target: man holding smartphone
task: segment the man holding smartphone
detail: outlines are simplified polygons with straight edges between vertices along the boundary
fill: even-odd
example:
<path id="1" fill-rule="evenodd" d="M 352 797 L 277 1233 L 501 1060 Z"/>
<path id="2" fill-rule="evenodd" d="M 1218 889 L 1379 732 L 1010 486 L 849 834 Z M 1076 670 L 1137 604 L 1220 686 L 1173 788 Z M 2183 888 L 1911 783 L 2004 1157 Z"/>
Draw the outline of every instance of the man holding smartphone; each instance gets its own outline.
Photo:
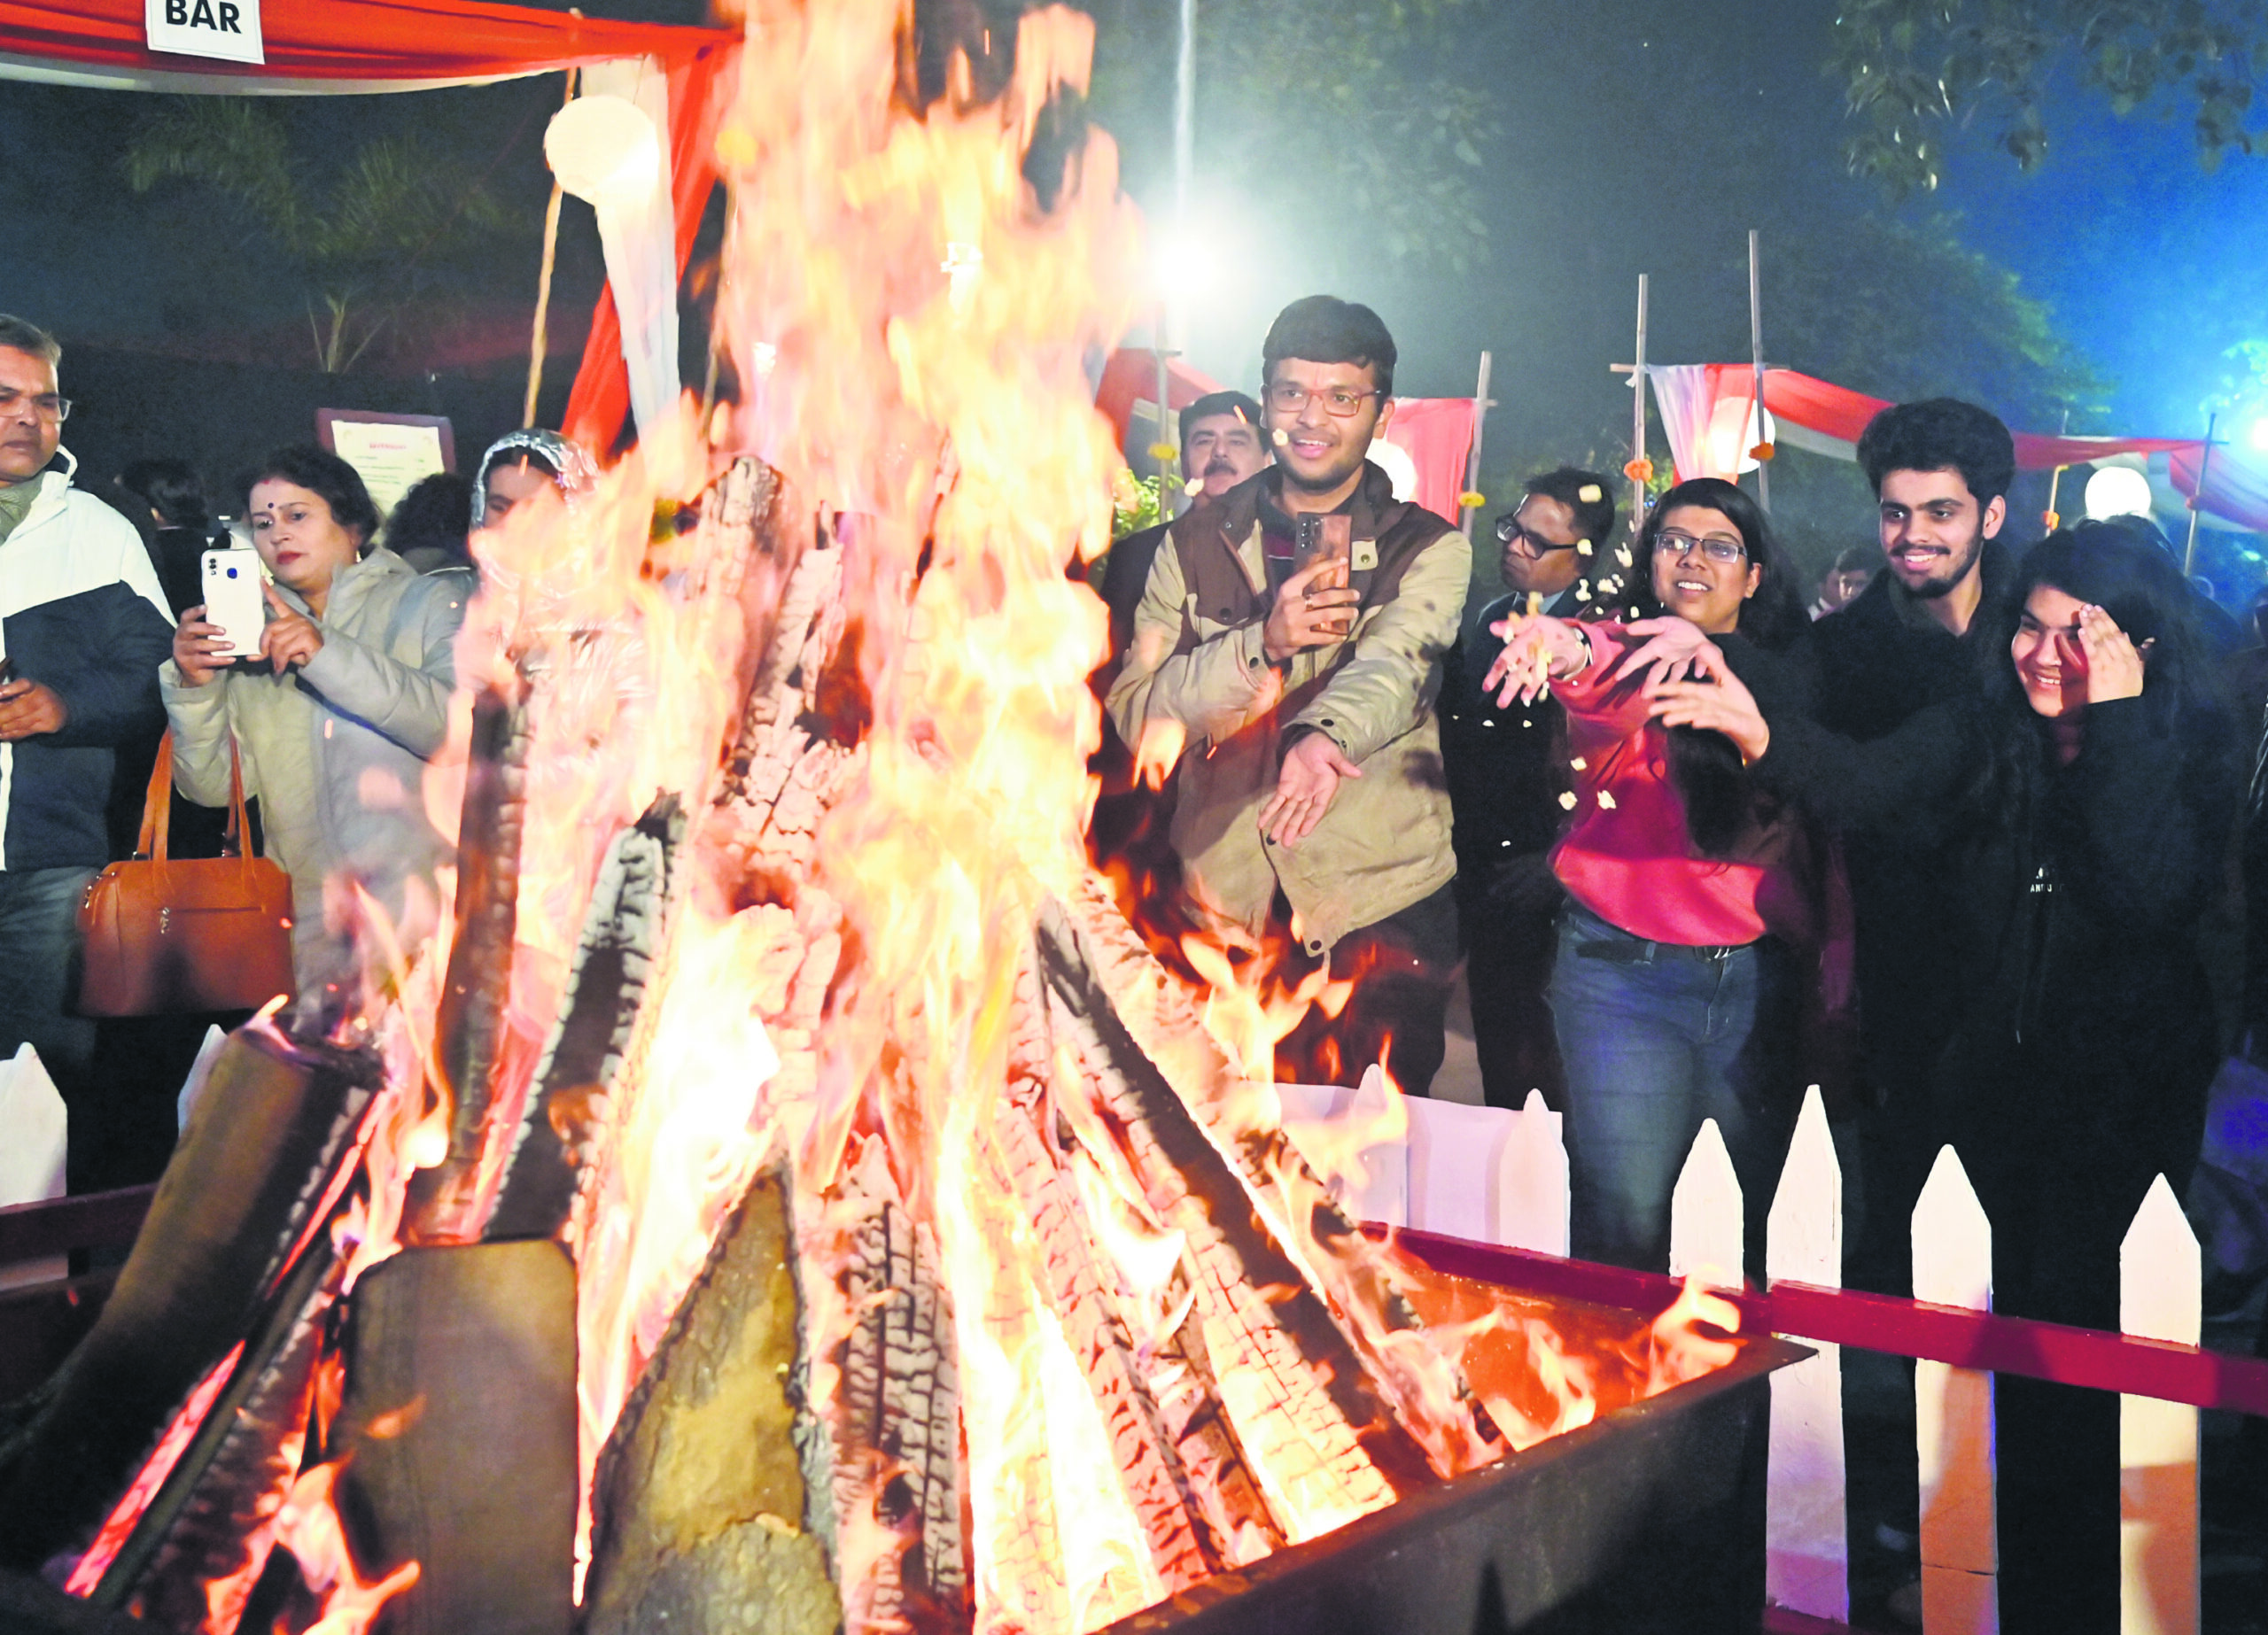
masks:
<path id="1" fill-rule="evenodd" d="M 69 470 L 51 470 L 70 405 L 58 391 L 59 345 L 35 324 L 0 314 L 0 638 L 4 639 L 6 678 L 0 685 L 0 1058 L 32 1042 L 71 1109 L 70 1156 L 74 1190 L 99 1180 L 107 1132 L 89 1117 L 95 1024 L 69 1013 L 79 902 L 90 878 L 112 857 L 105 819 L 119 747 L 163 730 L 157 669 L 169 653 L 173 622 L 147 552 L 127 519 L 93 495 L 71 488 Z"/>
<path id="2" fill-rule="evenodd" d="M 1296 958 L 1355 983 L 1354 996 L 1335 1019 L 1316 1009 L 1279 1050 L 1279 1075 L 1351 1084 L 1381 1055 L 1402 1090 L 1423 1095 L 1443 1058 L 1443 1018 L 1457 947 L 1449 814 L 1433 708 L 1444 655 L 1455 641 L 1470 572 L 1470 546 L 1442 518 L 1394 498 L 1388 477 L 1366 454 L 1391 415 L 1395 343 L 1371 308 L 1316 295 L 1279 314 L 1263 346 L 1263 412 L 1276 464 L 1176 521 L 1149 573 L 1123 668 L 1107 701 L 1112 718 L 1151 776 L 1178 765 L 1173 838 L 1193 910 L 1229 935 L 1296 941 Z"/>

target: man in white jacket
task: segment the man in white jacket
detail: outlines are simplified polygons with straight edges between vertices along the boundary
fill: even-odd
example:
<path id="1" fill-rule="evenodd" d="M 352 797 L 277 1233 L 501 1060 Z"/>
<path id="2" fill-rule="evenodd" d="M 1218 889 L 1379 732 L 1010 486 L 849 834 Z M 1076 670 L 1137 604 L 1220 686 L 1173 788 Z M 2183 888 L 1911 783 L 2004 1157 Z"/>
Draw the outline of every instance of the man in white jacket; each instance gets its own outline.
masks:
<path id="1" fill-rule="evenodd" d="M 0 649 L 6 665 L 0 688 L 0 1059 L 31 1042 L 81 1123 L 95 1024 L 71 1013 L 79 905 L 88 881 L 110 858 L 105 818 L 119 745 L 163 728 L 157 670 L 170 651 L 172 620 L 147 554 L 130 523 L 100 500 L 71 487 L 68 470 L 50 470 L 70 405 L 58 392 L 57 342 L 35 325 L 0 314 Z M 73 1129 L 74 1148 L 92 1133 Z"/>

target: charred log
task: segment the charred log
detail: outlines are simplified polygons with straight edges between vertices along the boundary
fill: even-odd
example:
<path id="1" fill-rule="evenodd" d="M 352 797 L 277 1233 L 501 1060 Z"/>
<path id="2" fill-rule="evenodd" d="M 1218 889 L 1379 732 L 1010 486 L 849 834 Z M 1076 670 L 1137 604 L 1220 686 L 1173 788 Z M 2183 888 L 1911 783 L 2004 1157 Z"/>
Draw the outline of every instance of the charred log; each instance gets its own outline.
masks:
<path id="1" fill-rule="evenodd" d="M 563 1009 L 535 1071 L 535 1081 L 507 1158 L 501 1194 L 483 1235 L 491 1239 L 555 1236 L 566 1222 L 579 1185 L 575 1135 L 590 1097 L 610 1092 L 628 1054 L 659 947 L 674 853 L 683 836 L 686 820 L 675 795 L 665 795 L 610 846 L 596 881 Z"/>
<path id="2" fill-rule="evenodd" d="M 823 1204 L 823 1222 L 802 1232 L 805 1277 L 830 1276 L 837 1310 L 848 1315 L 848 1331 L 832 1348 L 836 1386 L 822 1449 L 829 1474 L 844 1611 L 853 1626 L 887 1629 L 894 1618 L 935 1628 L 927 1616 L 943 1611 L 965 1624 L 967 1616 L 959 1415 L 959 1386 L 952 1309 L 932 1233 L 902 1202 L 879 1141 L 869 1141 Z"/>
<path id="3" fill-rule="evenodd" d="M 305 1454 L 317 1364 L 343 1269 L 326 1233 L 310 1244 L 194 1436 L 128 1533 L 88 1599 L 101 1606 L 128 1608 L 165 1628 L 197 1629 L 214 1610 L 238 1610 L 266 1565 L 273 1542 L 272 1523 Z"/>
<path id="4" fill-rule="evenodd" d="M 377 1267 L 353 1290 L 344 1350 L 346 1386 L 328 1452 L 346 1460 L 335 1490 L 360 1560 L 377 1572 L 415 1561 L 419 1577 L 387 1606 L 388 1635 L 480 1631 L 485 1635 L 562 1635 L 571 1627 L 577 1476 L 574 1269 L 557 1244 L 525 1242 L 408 1250 Z"/>
<path id="5" fill-rule="evenodd" d="M 39 1411 L 0 1447 L 0 1562 L 29 1569 L 85 1538 L 127 1484 L 180 1403 L 241 1339 L 258 1329 L 268 1298 L 327 1215 L 343 1187 L 378 1073 L 372 1058 L 287 1040 L 272 1029 L 245 1029 L 229 1039 L 161 1182 L 144 1226 L 100 1318 L 51 1381 Z"/>
<path id="6" fill-rule="evenodd" d="M 1037 946 L 1058 1036 L 1074 1044 L 1086 1093 L 1118 1161 L 1128 1165 L 1157 1218 L 1184 1233 L 1196 1266 L 1194 1313 L 1231 1422 L 1288 1537 L 1306 1537 L 1320 1516 L 1340 1522 L 1379 1507 L 1433 1479 L 1426 1454 L 1401 1426 L 1326 1306 L 1262 1220 L 1238 1177 L 1157 1067 L 1135 1044 L 1091 971 L 1079 936 L 1052 903 L 1042 914 Z"/>
<path id="7" fill-rule="evenodd" d="M 441 1165 L 416 1177 L 404 1216 L 414 1234 L 447 1237 L 465 1229 L 455 1219 L 478 1162 L 489 1111 L 490 1081 L 502 1036 L 515 938 L 525 794 L 525 764 L 532 738 L 528 687 L 541 668 L 523 660 L 517 699 L 485 688 L 474 700 L 466 783 L 460 822 L 454 931 L 436 1022 L 439 1060 L 453 1101 L 448 1155 Z"/>
<path id="8" fill-rule="evenodd" d="M 834 1522 L 827 1486 L 810 1484 L 801 1451 L 814 1446 L 815 1430 L 807 1413 L 793 1222 L 787 1173 L 783 1166 L 759 1174 L 743 1196 L 615 1427 L 594 1481 L 593 1554 L 583 1624 L 588 1635 L 634 1635 L 661 1628 L 692 1635 L 830 1635 L 843 1616 L 827 1554 Z"/>

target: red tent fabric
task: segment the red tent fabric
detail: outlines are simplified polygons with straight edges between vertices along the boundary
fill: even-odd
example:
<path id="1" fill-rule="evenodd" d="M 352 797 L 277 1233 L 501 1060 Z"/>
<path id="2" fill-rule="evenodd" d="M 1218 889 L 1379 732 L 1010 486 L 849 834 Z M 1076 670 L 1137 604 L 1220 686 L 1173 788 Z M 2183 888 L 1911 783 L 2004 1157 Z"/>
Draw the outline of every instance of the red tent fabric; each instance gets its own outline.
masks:
<path id="1" fill-rule="evenodd" d="M 1474 400 L 1470 398 L 1398 399 L 1382 438 L 1409 453 L 1418 475 L 1416 489 L 1409 497 L 1423 508 L 1454 522 L 1460 518 L 1459 499 L 1464 489 L 1474 422 Z"/>
<path id="2" fill-rule="evenodd" d="M 470 0 L 264 0 L 260 16 L 267 63 L 259 66 L 152 52 L 146 48 L 144 0 L 0 0 L 0 76 L 61 79 L 132 89 L 260 92 L 404 89 L 499 80 L 610 60 L 653 55 L 674 65 L 705 49 L 740 38 L 736 31 L 622 22 Z"/>
<path id="3" fill-rule="evenodd" d="M 2228 448 L 2216 446 L 2204 474 L 2204 492 L 2201 501 L 2197 490 L 2202 446 L 2194 445 L 2171 453 L 2169 461 L 2171 481 L 2176 491 L 2189 498 L 2197 509 L 2255 532 L 2268 533 L 2268 471 L 2235 457 Z"/>
<path id="4" fill-rule="evenodd" d="M 681 277 L 709 198 L 718 178 L 714 161 L 716 134 L 737 89 L 741 44 L 738 35 L 726 35 L 726 43 L 708 45 L 669 66 L 670 151 L 677 270 Z M 627 372 L 622 355 L 619 318 L 610 285 L 602 291 L 562 424 L 566 436 L 603 458 L 612 450 L 630 407 Z"/>
<path id="5" fill-rule="evenodd" d="M 1096 406 L 1113 424 L 1120 447 L 1124 448 L 1136 401 L 1154 402 L 1157 391 L 1157 353 L 1151 349 L 1122 347 L 1113 351 L 1106 361 L 1096 393 Z M 1224 389 L 1221 384 L 1178 358 L 1167 359 L 1169 408 L 1178 411 L 1201 397 Z"/>

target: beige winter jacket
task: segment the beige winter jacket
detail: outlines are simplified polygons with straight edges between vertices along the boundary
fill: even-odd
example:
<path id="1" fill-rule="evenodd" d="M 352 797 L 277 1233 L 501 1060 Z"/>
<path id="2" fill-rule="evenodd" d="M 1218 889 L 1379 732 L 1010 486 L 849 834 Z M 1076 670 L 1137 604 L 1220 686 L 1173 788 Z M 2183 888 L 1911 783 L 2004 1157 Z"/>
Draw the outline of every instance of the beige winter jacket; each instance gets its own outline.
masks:
<path id="1" fill-rule="evenodd" d="M 1449 816 L 1434 708 L 1444 655 L 1455 641 L 1470 575 L 1470 544 L 1437 515 L 1393 498 L 1386 473 L 1371 464 L 1351 502 L 1353 585 L 1363 596 L 1350 638 L 1296 654 L 1280 670 L 1264 657 L 1262 634 L 1270 604 L 1260 508 L 1275 501 L 1272 468 L 1178 520 L 1155 557 L 1122 670 L 1106 705 L 1126 742 L 1141 747 L 1145 732 L 1184 732 L 1172 840 L 1200 910 L 1257 934 L 1280 887 L 1292 908 L 1303 944 L 1313 954 L 1432 894 L 1455 876 Z M 1304 841 L 1286 850 L 1264 840 L 1257 816 L 1278 784 L 1283 733 L 1297 726 L 1326 733 L 1363 775 L 1340 782 L 1331 808 Z"/>
<path id="2" fill-rule="evenodd" d="M 433 872 L 450 849 L 426 818 L 422 786 L 425 763 L 446 740 L 454 679 L 454 643 L 473 587 L 467 572 L 420 576 L 392 552 L 377 548 L 337 575 L 325 605 L 322 649 L 295 673 L 233 669 L 203 687 L 187 686 L 170 659 L 160 669 L 161 689 L 175 740 L 175 785 L 190 800 L 217 807 L 229 802 L 230 732 L 241 746 L 246 793 L 259 797 L 266 851 L 291 876 L 295 906 L 294 955 L 301 1001 L 354 972 L 353 940 L 343 910 L 353 885 L 369 892 L 403 936 L 418 937 L 432 926 Z M 284 600 L 306 613 L 297 593 L 278 585 Z"/>

